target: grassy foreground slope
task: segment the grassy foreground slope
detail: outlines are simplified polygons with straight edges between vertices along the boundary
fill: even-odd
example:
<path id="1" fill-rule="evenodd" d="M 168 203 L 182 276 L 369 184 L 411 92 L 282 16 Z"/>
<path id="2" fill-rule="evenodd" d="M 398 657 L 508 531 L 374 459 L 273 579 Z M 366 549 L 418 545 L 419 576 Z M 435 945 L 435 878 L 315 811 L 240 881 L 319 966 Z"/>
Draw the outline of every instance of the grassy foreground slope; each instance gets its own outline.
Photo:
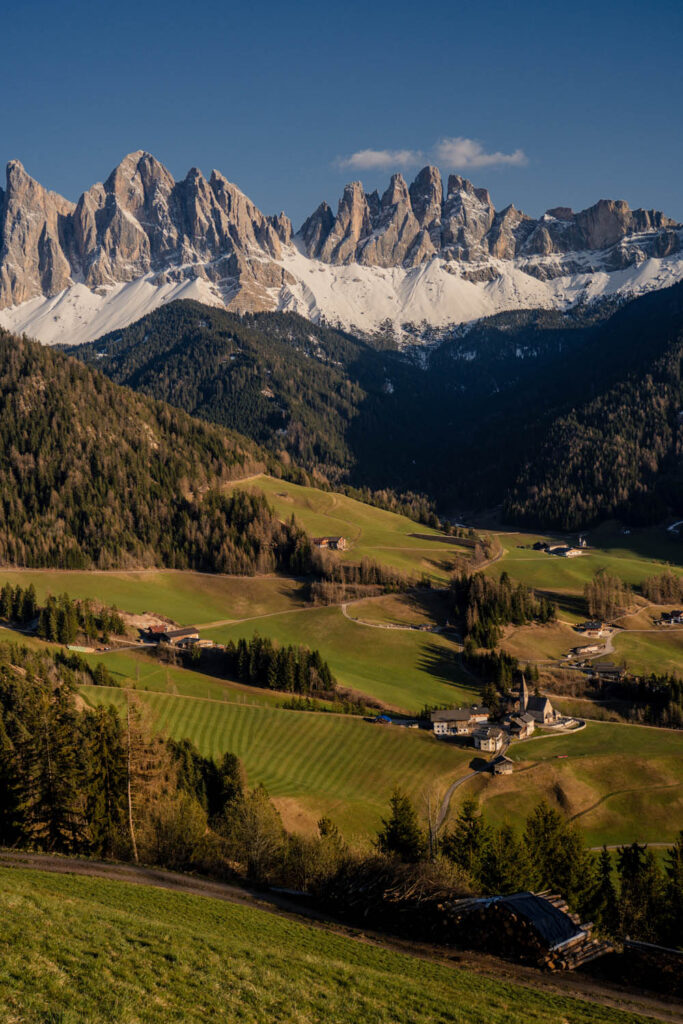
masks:
<path id="1" fill-rule="evenodd" d="M 0 873 L 0 1019 L 18 1024 L 83 1024 L 172 1024 L 203 1024 L 207 1021 L 279 1022 L 353 1024 L 547 1024 L 644 1024 L 645 1018 L 551 993 L 539 992 L 389 951 L 255 909 L 204 898 L 115 882 L 4 868 Z"/>
<path id="2" fill-rule="evenodd" d="M 235 482 L 227 487 L 262 491 L 282 521 L 294 515 L 301 526 L 312 536 L 344 536 L 351 546 L 341 557 L 356 562 L 365 557 L 377 560 L 382 564 L 407 573 L 418 575 L 424 573 L 437 579 L 446 578 L 456 554 L 465 557 L 471 550 L 432 528 L 419 524 L 404 516 L 368 505 L 339 493 L 327 492 L 282 481 L 266 475 L 259 475 L 246 482 Z"/>
<path id="3" fill-rule="evenodd" d="M 431 735 L 421 731 L 371 724 L 356 717 L 247 706 L 154 693 L 139 693 L 140 698 L 151 708 L 158 729 L 175 738 L 189 737 L 204 755 L 218 757 L 228 750 L 238 755 L 245 766 L 249 785 L 264 784 L 282 812 L 288 826 L 311 832 L 322 813 L 331 816 L 347 836 L 366 837 L 375 833 L 394 787 L 402 786 L 418 803 L 422 789 L 433 782 L 443 787 L 466 772 L 474 752 L 442 744 Z M 93 686 L 80 689 L 89 704 L 113 704 L 123 709 L 125 695 L 121 690 Z"/>

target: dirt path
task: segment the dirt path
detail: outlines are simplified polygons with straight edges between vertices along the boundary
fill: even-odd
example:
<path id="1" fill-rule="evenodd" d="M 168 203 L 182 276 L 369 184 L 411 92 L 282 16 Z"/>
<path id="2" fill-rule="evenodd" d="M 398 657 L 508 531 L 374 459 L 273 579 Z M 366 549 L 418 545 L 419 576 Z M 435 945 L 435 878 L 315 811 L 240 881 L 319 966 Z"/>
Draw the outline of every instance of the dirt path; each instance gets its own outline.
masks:
<path id="1" fill-rule="evenodd" d="M 29 869 L 61 874 L 73 874 L 159 888 L 251 907 L 324 929 L 361 943 L 388 949 L 449 967 L 472 972 L 499 981 L 619 1009 L 623 1012 L 638 1014 L 671 1024 L 680 1024 L 683 1007 L 681 1002 L 637 991 L 626 991 L 616 985 L 585 975 L 578 971 L 547 974 L 535 969 L 474 952 L 403 940 L 367 930 L 360 931 L 322 913 L 313 907 L 282 892 L 261 892 L 238 886 L 156 868 L 0 850 L 0 867 Z"/>

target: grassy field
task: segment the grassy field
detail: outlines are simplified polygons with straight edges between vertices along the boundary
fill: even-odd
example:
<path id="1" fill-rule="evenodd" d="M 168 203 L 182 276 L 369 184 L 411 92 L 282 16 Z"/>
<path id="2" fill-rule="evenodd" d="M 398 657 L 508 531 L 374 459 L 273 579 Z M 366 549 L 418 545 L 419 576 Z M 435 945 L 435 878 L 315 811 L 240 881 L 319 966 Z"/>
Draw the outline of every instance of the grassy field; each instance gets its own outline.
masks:
<path id="1" fill-rule="evenodd" d="M 401 571 L 418 575 L 425 573 L 437 579 L 443 579 L 449 574 L 455 556 L 469 556 L 470 550 L 437 531 L 419 524 L 403 516 L 364 504 L 340 494 L 283 482 L 267 476 L 260 476 L 249 482 L 248 486 L 263 492 L 282 520 L 289 519 L 293 513 L 304 529 L 313 536 L 344 536 L 351 546 L 341 557 L 351 561 L 358 561 L 363 557 L 369 557 Z M 237 482 L 231 486 L 242 488 L 248 485 Z"/>
<path id="2" fill-rule="evenodd" d="M 374 835 L 394 787 L 399 785 L 418 801 L 423 788 L 432 781 L 445 787 L 466 771 L 474 752 L 445 745 L 424 731 L 372 724 L 351 716 L 299 712 L 142 692 L 140 698 L 151 707 L 157 728 L 174 738 L 189 737 L 205 755 L 217 757 L 230 750 L 243 760 L 250 785 L 263 783 L 278 805 L 289 827 L 311 831 L 322 814 L 329 814 L 349 837 L 364 838 Z M 113 703 L 122 709 L 126 695 L 120 690 L 94 686 L 82 688 L 81 693 L 90 704 Z"/>
<path id="3" fill-rule="evenodd" d="M 412 713 L 419 711 L 426 703 L 434 704 L 470 702 L 478 698 L 479 689 L 460 667 L 456 648 L 452 641 L 441 635 L 414 631 L 378 629 L 349 621 L 338 607 L 325 607 L 304 612 L 273 616 L 265 620 L 245 622 L 204 631 L 203 636 L 222 643 L 242 637 L 251 637 L 255 630 L 284 644 L 300 644 L 319 649 L 341 685 Z"/>
<path id="4" fill-rule="evenodd" d="M 167 570 L 147 570 L 123 572 L 16 570 L 0 569 L 0 588 L 6 581 L 26 587 L 33 582 L 40 603 L 49 594 L 67 593 L 73 598 L 90 598 L 132 613 L 152 612 L 183 624 L 199 624 L 264 615 L 303 606 L 302 586 L 297 581 L 280 577 L 236 577 Z"/>
<path id="5" fill-rule="evenodd" d="M 348 605 L 348 615 L 356 620 L 384 625 L 388 624 L 406 626 L 443 625 L 446 618 L 447 603 L 442 593 L 435 590 L 419 588 L 410 593 L 398 594 L 389 594 L 357 601 Z"/>
<path id="6" fill-rule="evenodd" d="M 606 723 L 589 723 L 586 729 L 573 735 L 534 739 L 513 745 L 507 753 L 519 765 L 514 774 L 503 778 L 477 778 L 468 790 L 470 794 L 477 794 L 488 817 L 493 821 L 518 824 L 543 797 L 582 827 L 590 845 L 633 841 L 666 842 L 675 839 L 683 821 L 683 734 L 672 731 Z M 459 802 L 466 795 L 458 791 Z"/>
<path id="7" fill-rule="evenodd" d="M 164 664 L 147 651 L 124 650 L 120 652 L 112 651 L 105 654 L 98 653 L 83 656 L 93 666 L 103 662 L 118 684 L 137 689 L 239 704 L 249 704 L 261 706 L 274 706 L 283 700 L 283 694 L 226 680 L 222 680 L 195 670 Z"/>
<path id="8" fill-rule="evenodd" d="M 645 1018 L 552 993 L 524 988 L 391 951 L 255 909 L 206 898 L 122 883 L 4 868 L 0 872 L 0 1019 L 17 1024 L 203 1024 L 208 1021 L 239 1021 L 245 1024 L 316 1024 L 321 1021 L 337 1024 L 541 1024 L 645 1024 Z"/>
<path id="9" fill-rule="evenodd" d="M 617 634 L 614 641 L 614 655 L 601 660 L 613 661 L 619 664 L 626 664 L 631 671 L 645 673 L 654 672 L 683 674 L 683 630 L 672 630 L 660 629 L 655 632 L 625 632 Z"/>
<path id="10" fill-rule="evenodd" d="M 535 551 L 530 548 L 536 540 L 549 538 L 528 534 L 501 534 L 499 538 L 505 550 L 504 558 L 490 566 L 487 572 L 498 577 L 502 571 L 507 571 L 512 578 L 540 590 L 554 594 L 561 609 L 563 618 L 578 621 L 586 616 L 586 610 L 582 599 L 584 586 L 599 569 L 605 569 L 632 586 L 639 586 L 646 577 L 665 572 L 668 567 L 677 572 L 683 572 L 683 544 L 673 539 L 662 529 L 635 531 L 626 536 L 612 526 L 608 525 L 588 535 L 590 547 L 579 557 L 568 559 L 550 555 L 543 551 Z"/>

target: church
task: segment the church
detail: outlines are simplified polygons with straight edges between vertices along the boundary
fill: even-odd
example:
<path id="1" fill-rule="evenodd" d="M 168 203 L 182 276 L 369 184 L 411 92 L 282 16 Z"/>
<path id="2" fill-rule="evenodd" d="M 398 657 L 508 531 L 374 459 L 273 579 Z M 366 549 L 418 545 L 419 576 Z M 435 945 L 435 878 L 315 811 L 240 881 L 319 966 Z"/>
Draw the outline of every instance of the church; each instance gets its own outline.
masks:
<path id="1" fill-rule="evenodd" d="M 552 723 L 556 717 L 556 713 L 550 701 L 547 697 L 541 696 L 529 695 L 528 687 L 525 676 L 523 674 L 519 692 L 519 710 L 520 716 L 529 715 L 533 718 L 535 722 L 543 725 Z"/>

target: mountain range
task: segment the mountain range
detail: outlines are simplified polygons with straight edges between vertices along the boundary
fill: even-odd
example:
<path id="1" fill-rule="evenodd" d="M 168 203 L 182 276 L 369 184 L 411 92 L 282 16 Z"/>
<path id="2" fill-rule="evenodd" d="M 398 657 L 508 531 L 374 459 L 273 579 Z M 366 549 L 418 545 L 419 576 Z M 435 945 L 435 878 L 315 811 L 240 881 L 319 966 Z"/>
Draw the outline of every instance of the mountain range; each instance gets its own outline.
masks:
<path id="1" fill-rule="evenodd" d="M 180 297 L 236 312 L 287 311 L 369 336 L 388 327 L 398 339 L 419 340 L 506 310 L 579 308 L 608 296 L 618 300 L 668 286 L 683 277 L 682 226 L 657 210 L 631 210 L 624 201 L 602 200 L 580 213 L 559 205 L 535 220 L 510 206 L 496 211 L 487 190 L 453 174 L 444 186 L 438 168 L 425 166 L 410 185 L 396 173 L 384 193 L 366 193 L 359 181 L 346 185 L 336 213 L 322 202 L 295 234 L 287 215 L 266 216 L 217 170 L 208 179 L 195 167 L 179 182 L 151 155 L 140 150 L 127 156 L 103 183 L 94 184 L 74 203 L 42 187 L 16 160 L 8 163 L 6 189 L 0 189 L 0 325 L 50 343 L 82 343 L 127 325 L 157 307 Z"/>

